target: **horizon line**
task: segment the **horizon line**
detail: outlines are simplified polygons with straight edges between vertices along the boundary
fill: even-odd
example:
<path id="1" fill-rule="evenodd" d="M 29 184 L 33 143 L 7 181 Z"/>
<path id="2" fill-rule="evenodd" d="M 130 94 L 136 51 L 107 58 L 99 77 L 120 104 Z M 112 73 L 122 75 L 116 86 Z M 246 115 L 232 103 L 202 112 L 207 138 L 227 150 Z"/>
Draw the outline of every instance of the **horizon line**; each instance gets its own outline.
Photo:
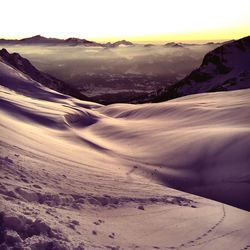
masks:
<path id="1" fill-rule="evenodd" d="M 90 41 L 98 42 L 101 43 L 114 42 L 124 40 L 139 43 L 161 43 L 165 41 L 166 42 L 215 42 L 213 41 L 221 42 L 226 41 L 235 40 L 235 38 L 218 38 L 214 39 L 204 38 L 205 39 L 197 38 L 199 39 L 191 38 L 187 39 L 187 38 L 180 39 L 180 38 L 175 39 L 171 38 L 167 39 L 152 39 L 154 36 L 151 36 L 151 39 L 150 38 L 136 37 L 126 37 L 128 38 L 122 37 L 110 37 L 110 39 L 106 38 L 97 38 L 99 37 L 93 38 L 88 38 L 80 36 L 59 36 L 61 37 L 53 36 L 47 36 L 39 34 L 34 34 L 36 35 L 22 36 L 24 37 L 18 36 L 6 36 L 0 37 L 0 39 L 11 40 L 20 40 L 33 37 L 38 36 L 44 37 L 50 39 L 50 38 L 54 39 L 58 39 L 65 40 L 71 38 L 84 39 Z M 160 36 L 155 36 L 155 37 L 159 37 Z M 236 38 L 239 39 L 241 38 Z"/>

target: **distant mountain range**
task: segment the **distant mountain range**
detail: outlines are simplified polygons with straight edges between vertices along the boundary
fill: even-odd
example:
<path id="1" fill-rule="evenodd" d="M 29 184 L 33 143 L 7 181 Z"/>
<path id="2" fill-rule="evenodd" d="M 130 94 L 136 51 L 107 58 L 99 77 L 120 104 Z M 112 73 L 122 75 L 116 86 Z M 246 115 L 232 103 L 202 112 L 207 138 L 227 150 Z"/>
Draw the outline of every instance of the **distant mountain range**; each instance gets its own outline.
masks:
<path id="1" fill-rule="evenodd" d="M 114 48 L 122 46 L 134 46 L 137 45 L 127 40 L 123 40 L 117 41 L 113 43 L 109 42 L 105 43 L 100 43 L 93 41 L 85 40 L 87 39 L 73 38 L 62 39 L 56 38 L 49 38 L 39 35 L 21 39 L 0 39 L 0 44 L 7 45 L 5 44 L 12 45 L 46 45 L 55 46 L 59 45 L 68 46 L 78 46 L 95 47 Z M 165 44 L 162 46 L 169 48 L 179 48 L 199 45 L 200 44 L 191 43 L 173 42 L 169 42 Z M 216 42 L 218 43 L 213 42 L 209 42 L 204 45 L 216 45 L 218 46 L 228 42 Z M 150 44 L 145 44 L 144 47 L 151 47 L 156 45 L 154 44 L 148 43 Z"/>
<path id="2" fill-rule="evenodd" d="M 206 54 L 200 67 L 194 70 L 183 79 L 170 87 L 149 95 L 143 98 L 138 102 L 159 102 L 187 95 L 199 93 L 222 91 L 241 89 L 250 88 L 250 36 L 248 36 L 239 40 L 225 43 L 221 46 Z M 172 43 L 167 46 L 177 46 L 176 44 Z"/>
<path id="3" fill-rule="evenodd" d="M 168 47 L 174 47 L 172 48 L 177 47 L 183 47 L 183 44 L 181 43 L 180 43 L 171 42 L 167 43 L 163 46 Z"/>
<path id="4" fill-rule="evenodd" d="M 21 45 L 51 45 L 55 46 L 57 45 L 78 46 L 78 45 L 90 47 L 89 46 L 109 47 L 112 48 L 122 46 L 131 46 L 135 45 L 131 42 L 124 40 L 119 41 L 112 43 L 105 43 L 105 44 L 87 40 L 86 39 L 72 38 L 65 39 L 51 38 L 47 38 L 40 35 L 35 36 L 18 40 L 6 39 L 0 39 L 0 44 Z"/>

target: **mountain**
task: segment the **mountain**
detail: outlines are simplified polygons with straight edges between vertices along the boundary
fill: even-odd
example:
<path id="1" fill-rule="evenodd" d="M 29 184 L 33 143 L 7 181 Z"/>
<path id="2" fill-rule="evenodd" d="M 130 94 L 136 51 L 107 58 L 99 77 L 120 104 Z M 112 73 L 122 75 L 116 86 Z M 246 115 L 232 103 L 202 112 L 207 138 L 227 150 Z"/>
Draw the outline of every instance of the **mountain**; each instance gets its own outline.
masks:
<path id="1" fill-rule="evenodd" d="M 121 46 L 132 46 L 135 45 L 131 42 L 124 40 L 119 41 L 112 43 L 109 42 L 105 44 L 99 43 L 93 41 L 85 40 L 87 39 L 74 38 L 74 37 L 66 39 L 50 38 L 45 37 L 40 35 L 36 35 L 28 38 L 24 38 L 19 40 L 0 39 L 0 44 L 21 45 L 49 45 L 54 46 L 59 45 L 78 46 L 94 46 L 110 48 L 115 48 Z"/>
<path id="2" fill-rule="evenodd" d="M 0 39 L 0 44 L 4 44 L 13 45 L 17 44 L 21 41 L 20 40 L 12 39 L 14 40 L 6 39 Z"/>
<path id="3" fill-rule="evenodd" d="M 169 42 L 163 45 L 164 46 L 170 48 L 181 48 L 185 47 L 200 46 L 206 45 L 209 46 L 214 46 L 212 47 L 223 45 L 230 42 L 235 41 L 233 40 L 229 40 L 231 41 L 217 42 L 208 42 L 203 44 L 199 43 L 192 43 L 176 42 Z"/>
<path id="4" fill-rule="evenodd" d="M 73 38 L 69 38 L 65 40 L 64 40 L 63 44 L 64 43 L 68 45 L 74 46 L 78 45 L 91 46 L 102 46 L 102 44 L 94 42 L 95 41 L 90 41 L 85 39 Z"/>
<path id="5" fill-rule="evenodd" d="M 164 45 L 165 47 L 174 48 L 181 48 L 184 46 L 180 43 L 171 42 L 167 43 Z"/>
<path id="6" fill-rule="evenodd" d="M 110 42 L 103 45 L 106 47 L 113 48 L 121 46 L 134 46 L 134 44 L 132 42 L 124 40 L 120 40 L 122 41 L 118 41 L 113 43 L 111 43 Z"/>
<path id="7" fill-rule="evenodd" d="M 206 54 L 200 67 L 196 69 L 183 79 L 167 89 L 162 90 L 155 95 L 153 94 L 149 97 L 145 99 L 155 102 L 162 101 L 174 98 L 192 94 L 208 92 L 233 90 L 249 88 L 250 86 L 250 36 L 238 40 L 225 43 L 221 46 Z"/>
<path id="8" fill-rule="evenodd" d="M 91 41 L 85 39 L 73 38 L 64 39 L 52 38 L 47 38 L 40 35 L 36 35 L 36 36 L 31 37 L 18 40 L 12 40 L 0 39 L 0 44 L 10 44 L 29 45 L 64 45 L 75 46 L 79 45 L 86 46 L 102 46 L 102 44 Z"/>
<path id="9" fill-rule="evenodd" d="M 31 64 L 30 61 L 25 58 L 24 58 L 17 53 L 8 53 L 7 49 L 4 49 L 0 50 L 0 61 L 1 61 L 20 71 L 28 76 L 35 81 L 36 81 L 47 87 L 60 92 L 74 97 L 80 99 L 87 100 L 88 98 L 82 94 L 77 90 L 60 80 L 56 79 L 56 78 L 49 75 L 40 71 Z"/>
<path id="10" fill-rule="evenodd" d="M 22 39 L 20 40 L 19 41 L 20 44 L 28 44 L 26 45 L 31 44 L 55 44 L 62 43 L 63 41 L 63 40 L 55 38 L 48 38 L 38 35 L 31 37 Z"/>
<path id="11" fill-rule="evenodd" d="M 144 47 L 152 47 L 156 45 L 149 43 L 147 44 L 145 44 Z"/>
<path id="12" fill-rule="evenodd" d="M 36 35 L 28 38 L 24 38 L 19 40 L 15 39 L 16 40 L 8 39 L 0 39 L 0 44 L 10 44 L 27 45 L 33 45 L 37 44 L 42 45 L 42 44 L 53 45 L 61 44 L 65 41 L 63 39 L 51 38 L 47 38 L 40 35 Z"/>

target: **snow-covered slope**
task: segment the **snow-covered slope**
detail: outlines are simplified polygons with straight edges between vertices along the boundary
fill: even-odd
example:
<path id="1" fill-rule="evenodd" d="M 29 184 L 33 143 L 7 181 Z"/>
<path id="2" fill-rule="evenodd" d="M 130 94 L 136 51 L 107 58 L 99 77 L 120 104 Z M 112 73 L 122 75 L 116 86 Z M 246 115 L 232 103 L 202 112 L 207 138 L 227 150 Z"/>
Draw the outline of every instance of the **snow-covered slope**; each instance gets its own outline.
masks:
<path id="1" fill-rule="evenodd" d="M 250 36 L 238 40 L 226 43 L 205 55 L 202 63 L 200 67 L 192 72 L 182 80 L 177 83 L 170 88 L 159 93 L 157 96 L 149 97 L 150 101 L 161 101 L 192 94 L 208 92 L 223 91 L 250 88 Z"/>
<path id="2" fill-rule="evenodd" d="M 169 188 L 174 187 L 223 201 L 249 209 L 248 195 L 250 184 L 249 154 L 250 142 L 250 118 L 249 114 L 250 98 L 250 90 L 245 90 L 190 96 L 159 104 L 132 105 L 120 104 L 107 106 L 81 101 L 48 89 L 13 67 L 0 62 L 0 146 L 1 150 L 0 219 L 1 247 L 8 246 L 30 247 L 34 249 L 182 249 L 249 249 L 250 228 L 248 212 L 213 201 Z"/>

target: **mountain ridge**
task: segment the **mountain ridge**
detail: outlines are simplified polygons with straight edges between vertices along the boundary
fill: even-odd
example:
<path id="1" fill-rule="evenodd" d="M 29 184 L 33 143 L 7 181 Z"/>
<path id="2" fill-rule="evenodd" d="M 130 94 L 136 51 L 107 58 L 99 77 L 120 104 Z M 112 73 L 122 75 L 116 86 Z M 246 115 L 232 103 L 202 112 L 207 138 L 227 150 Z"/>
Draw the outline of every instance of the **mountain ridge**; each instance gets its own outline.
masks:
<path id="1" fill-rule="evenodd" d="M 225 43 L 219 47 L 211 51 L 205 55 L 199 68 L 195 69 L 189 74 L 181 80 L 169 87 L 161 90 L 156 93 L 153 93 L 144 98 L 143 102 L 160 102 L 192 94 L 220 91 L 236 90 L 241 89 L 250 88 L 250 36 L 248 36 L 238 40 Z"/>
<path id="2" fill-rule="evenodd" d="M 121 45 L 129 46 L 133 46 L 134 45 L 132 42 L 124 40 L 117 41 L 113 43 L 107 42 L 109 43 L 99 43 L 94 41 L 90 41 L 90 40 L 72 37 L 70 37 L 66 39 L 52 38 L 48 38 L 40 35 L 36 35 L 31 37 L 19 39 L 0 39 L 0 44 L 23 45 L 54 45 L 52 46 L 61 45 L 76 46 L 80 45 L 88 47 L 91 46 L 96 46 L 112 48 L 118 47 Z"/>
<path id="3" fill-rule="evenodd" d="M 71 37 L 64 39 L 57 38 L 45 37 L 41 35 L 36 35 L 30 37 L 19 39 L 10 39 L 0 38 L 0 44 L 21 45 L 37 45 L 41 44 L 48 45 L 64 45 L 75 46 L 79 45 L 88 46 L 98 46 L 110 48 L 115 48 L 121 46 L 119 45 L 129 46 L 133 46 L 137 44 L 125 39 L 120 40 L 113 42 L 107 42 L 105 43 L 97 42 L 89 40 L 83 38 Z M 197 46 L 201 44 L 197 43 L 175 42 L 174 42 L 168 42 L 162 45 L 162 46 L 170 48 L 180 48 L 184 47 Z M 209 42 L 203 44 L 205 45 L 219 45 L 224 44 L 231 41 L 226 41 L 224 42 Z M 156 44 L 147 43 L 143 46 L 148 47 L 155 46 Z"/>
<path id="4" fill-rule="evenodd" d="M 32 65 L 28 59 L 22 57 L 20 54 L 16 53 L 9 53 L 6 49 L 2 49 L 1 51 L 0 49 L 0 61 L 1 61 L 14 68 L 29 76 L 30 78 L 47 87 L 60 92 L 74 97 L 79 99 L 88 100 L 88 98 L 72 87 L 64 82 L 46 73 L 40 71 L 35 67 Z"/>

